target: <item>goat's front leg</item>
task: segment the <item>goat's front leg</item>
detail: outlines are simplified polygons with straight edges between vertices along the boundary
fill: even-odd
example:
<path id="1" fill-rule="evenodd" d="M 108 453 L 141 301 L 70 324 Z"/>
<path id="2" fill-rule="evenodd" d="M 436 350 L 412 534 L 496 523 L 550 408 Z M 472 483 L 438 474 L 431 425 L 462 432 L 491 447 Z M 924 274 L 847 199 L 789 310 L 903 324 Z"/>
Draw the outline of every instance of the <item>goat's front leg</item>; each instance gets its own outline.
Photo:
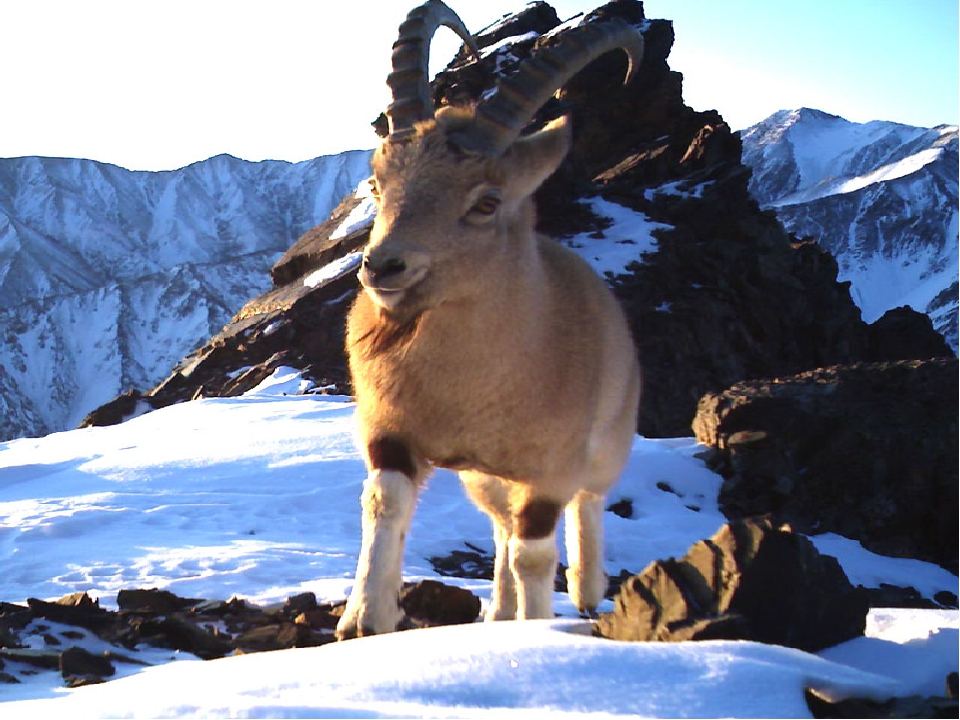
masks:
<path id="1" fill-rule="evenodd" d="M 345 639 L 394 631 L 402 617 L 399 601 L 405 540 L 412 518 L 418 491 L 416 467 L 412 460 L 404 463 L 384 462 L 381 454 L 373 447 L 370 452 L 370 470 L 361 496 L 362 514 L 362 537 L 355 583 L 336 631 L 337 639 Z"/>

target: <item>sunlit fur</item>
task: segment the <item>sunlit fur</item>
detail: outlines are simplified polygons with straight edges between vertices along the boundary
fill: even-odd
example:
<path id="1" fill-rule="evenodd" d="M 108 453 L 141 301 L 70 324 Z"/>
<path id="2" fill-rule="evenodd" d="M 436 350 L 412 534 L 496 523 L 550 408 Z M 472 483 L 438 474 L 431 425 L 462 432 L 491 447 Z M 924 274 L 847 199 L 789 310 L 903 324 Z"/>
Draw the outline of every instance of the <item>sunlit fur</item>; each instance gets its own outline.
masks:
<path id="1" fill-rule="evenodd" d="M 349 314 L 346 340 L 357 403 L 358 441 L 369 467 L 363 495 L 363 537 L 356 582 L 337 632 L 340 638 L 392 631 L 402 616 L 397 606 L 404 542 L 418 491 L 434 466 L 457 470 L 471 498 L 493 521 L 497 557 L 493 596 L 486 619 L 552 617 L 552 593 L 558 555 L 550 507 L 565 508 L 569 590 L 577 607 L 591 612 L 603 597 L 602 516 L 604 495 L 622 471 L 634 437 L 640 378 L 634 343 L 620 307 L 602 279 L 581 258 L 552 239 L 536 236 L 532 193 L 556 169 L 569 148 L 570 130 L 564 117 L 519 140 L 498 158 L 460 150 L 453 141 L 471 117 L 461 111 L 448 111 L 418 125 L 416 136 L 405 143 L 385 141 L 372 160 L 380 207 L 364 254 L 370 264 L 359 273 L 364 287 Z M 371 443 L 387 436 L 409 450 L 413 477 L 370 453 Z M 405 269 L 380 278 L 375 270 L 399 263 Z"/>

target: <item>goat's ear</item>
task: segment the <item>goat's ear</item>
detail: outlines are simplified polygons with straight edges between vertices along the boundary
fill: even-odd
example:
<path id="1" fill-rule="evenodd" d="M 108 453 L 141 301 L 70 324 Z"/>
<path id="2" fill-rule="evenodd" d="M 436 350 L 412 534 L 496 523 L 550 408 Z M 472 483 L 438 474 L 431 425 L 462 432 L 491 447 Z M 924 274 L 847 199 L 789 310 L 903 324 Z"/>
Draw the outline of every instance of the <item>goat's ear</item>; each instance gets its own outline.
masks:
<path id="1" fill-rule="evenodd" d="M 507 194 L 518 199 L 531 195 L 559 166 L 569 150 L 571 139 L 571 127 L 566 115 L 552 121 L 539 131 L 530 135 L 519 138 L 506 152 L 503 157 L 507 170 Z"/>

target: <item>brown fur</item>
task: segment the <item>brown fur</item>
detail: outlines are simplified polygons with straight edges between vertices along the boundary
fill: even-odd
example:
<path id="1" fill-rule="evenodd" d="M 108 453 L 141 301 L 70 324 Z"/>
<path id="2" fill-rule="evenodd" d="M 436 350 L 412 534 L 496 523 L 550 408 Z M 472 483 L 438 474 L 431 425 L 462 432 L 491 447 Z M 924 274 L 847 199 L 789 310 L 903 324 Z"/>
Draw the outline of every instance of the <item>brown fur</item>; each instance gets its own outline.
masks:
<path id="1" fill-rule="evenodd" d="M 416 137 L 404 143 L 386 141 L 374 155 L 373 166 L 380 207 L 364 257 L 370 264 L 360 272 L 367 289 L 357 297 L 348 319 L 347 347 L 356 396 L 361 449 L 387 436 L 407 446 L 419 471 L 414 482 L 421 483 L 433 465 L 458 470 L 476 502 L 485 509 L 507 538 L 551 538 L 560 509 L 572 501 L 601 499 L 620 473 L 633 440 L 639 391 L 639 372 L 633 342 L 620 307 L 605 284 L 583 260 L 553 240 L 535 236 L 532 192 L 553 172 L 567 151 L 570 131 L 564 119 L 516 142 L 499 158 L 461 151 L 449 139 L 470 116 L 451 111 L 418 125 Z M 543 572 L 541 561 L 521 548 L 514 551 L 514 573 Z M 402 258 L 404 271 L 384 278 L 375 272 Z M 491 196 L 500 199 L 495 214 L 486 215 Z M 348 627 L 340 635 L 363 634 L 363 628 Z M 366 455 L 370 469 L 376 470 L 376 458 Z"/>

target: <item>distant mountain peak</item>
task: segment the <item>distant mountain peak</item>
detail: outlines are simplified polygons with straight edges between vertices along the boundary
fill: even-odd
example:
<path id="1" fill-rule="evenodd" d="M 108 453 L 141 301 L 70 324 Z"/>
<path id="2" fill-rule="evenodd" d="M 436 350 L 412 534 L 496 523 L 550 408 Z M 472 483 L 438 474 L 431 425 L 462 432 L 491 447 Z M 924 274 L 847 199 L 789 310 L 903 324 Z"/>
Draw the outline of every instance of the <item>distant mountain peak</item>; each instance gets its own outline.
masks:
<path id="1" fill-rule="evenodd" d="M 799 237 L 812 237 L 837 257 L 841 279 L 852 282 L 851 293 L 869 323 L 887 310 L 904 305 L 928 314 L 956 352 L 957 346 L 958 199 L 957 182 L 957 126 L 917 127 L 882 120 L 859 124 L 816 109 L 781 110 L 742 132 L 743 162 L 752 168 L 750 191 L 762 207 L 775 209 L 784 226 Z"/>

